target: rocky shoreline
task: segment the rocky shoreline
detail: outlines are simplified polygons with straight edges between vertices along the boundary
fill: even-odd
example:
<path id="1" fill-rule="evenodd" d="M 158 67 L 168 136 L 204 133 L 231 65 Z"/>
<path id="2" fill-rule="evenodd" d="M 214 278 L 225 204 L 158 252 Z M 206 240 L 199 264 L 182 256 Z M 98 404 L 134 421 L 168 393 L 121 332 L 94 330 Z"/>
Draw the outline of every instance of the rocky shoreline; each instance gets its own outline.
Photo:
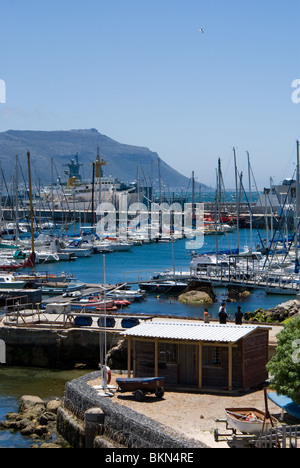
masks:
<path id="1" fill-rule="evenodd" d="M 245 312 L 245 320 L 246 320 L 252 323 L 258 322 L 259 323 L 277 323 L 284 324 L 284 322 L 296 316 L 300 313 L 300 300 L 294 299 L 277 305 L 276 307 L 265 310 L 260 308 L 252 312 Z"/>
<path id="2" fill-rule="evenodd" d="M 24 437 L 29 436 L 34 440 L 31 448 L 62 448 L 66 446 L 65 441 L 56 433 L 57 413 L 58 409 L 64 402 L 58 398 L 55 398 L 45 401 L 37 396 L 25 395 L 20 398 L 20 404 L 17 413 L 13 412 L 7 413 L 5 421 L 0 421 L 0 429 L 14 431 L 19 431 Z"/>
<path id="3" fill-rule="evenodd" d="M 245 312 L 244 316 L 245 322 L 256 323 L 264 323 L 268 324 L 273 323 L 275 324 L 282 323 L 294 317 L 300 313 L 300 300 L 296 299 L 292 299 L 282 303 L 273 308 L 267 309 L 258 308 L 253 312 Z M 216 296 L 211 285 L 199 284 L 189 288 L 179 295 L 178 301 L 184 304 L 194 305 L 202 307 L 211 305 L 216 302 Z M 245 288 L 236 286 L 228 288 L 228 296 L 226 302 L 235 302 L 239 300 L 248 298 L 251 294 L 251 292 Z"/>

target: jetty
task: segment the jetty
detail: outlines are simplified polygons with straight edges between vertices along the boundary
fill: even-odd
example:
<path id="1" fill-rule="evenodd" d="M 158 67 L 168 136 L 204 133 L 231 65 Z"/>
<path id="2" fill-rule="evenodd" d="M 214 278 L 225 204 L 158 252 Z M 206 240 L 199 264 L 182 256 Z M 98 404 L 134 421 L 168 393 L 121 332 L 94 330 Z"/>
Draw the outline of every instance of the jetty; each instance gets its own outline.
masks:
<path id="1" fill-rule="evenodd" d="M 261 270 L 252 271 L 250 275 L 242 272 L 231 271 L 221 266 L 218 268 L 208 268 L 204 271 L 197 273 L 197 277 L 200 281 L 209 283 L 212 287 L 235 287 L 247 289 L 261 289 L 265 291 L 269 294 L 288 295 L 295 295 L 299 294 L 299 278 L 292 274 L 269 272 Z"/>

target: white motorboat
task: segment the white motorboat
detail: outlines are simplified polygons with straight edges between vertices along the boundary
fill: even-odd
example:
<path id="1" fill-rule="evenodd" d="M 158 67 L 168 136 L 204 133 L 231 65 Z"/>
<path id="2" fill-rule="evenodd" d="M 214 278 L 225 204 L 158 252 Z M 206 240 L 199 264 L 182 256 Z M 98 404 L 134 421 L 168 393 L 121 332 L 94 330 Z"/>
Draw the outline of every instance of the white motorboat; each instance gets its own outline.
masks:
<path id="1" fill-rule="evenodd" d="M 0 289 L 4 290 L 15 289 L 22 289 L 25 287 L 26 283 L 26 281 L 20 280 L 16 278 L 15 277 L 14 275 L 4 274 L 5 275 L 0 275 Z"/>

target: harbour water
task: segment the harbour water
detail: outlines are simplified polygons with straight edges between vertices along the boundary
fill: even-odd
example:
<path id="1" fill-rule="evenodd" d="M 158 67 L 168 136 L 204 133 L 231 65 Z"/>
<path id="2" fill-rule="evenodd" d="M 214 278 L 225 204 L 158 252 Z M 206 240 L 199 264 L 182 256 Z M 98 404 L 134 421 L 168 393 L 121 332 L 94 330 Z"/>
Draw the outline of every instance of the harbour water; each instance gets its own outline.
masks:
<path id="1" fill-rule="evenodd" d="M 113 284 L 124 282 L 137 282 L 151 278 L 153 274 L 160 272 L 166 269 L 172 269 L 174 260 L 176 270 L 181 269 L 185 271 L 189 268 L 191 257 L 190 251 L 186 249 L 186 239 L 181 239 L 171 243 L 146 244 L 141 246 L 134 246 L 130 251 L 109 253 L 105 257 L 105 268 L 106 282 Z M 42 398 L 63 397 L 65 383 L 88 371 L 60 371 L 47 369 L 11 368 L 4 366 L 0 366 L 0 421 L 9 411 L 17 411 L 20 396 L 27 394 L 35 394 Z M 74 276 L 77 280 L 88 283 L 103 283 L 103 255 L 96 254 L 86 258 L 78 259 L 73 262 L 66 263 L 62 262 L 37 266 L 37 270 L 59 273 L 63 271 Z M 203 318 L 203 308 L 180 304 L 173 298 L 161 295 L 151 294 L 142 302 L 132 303 L 127 310 L 135 314 L 141 313 L 150 314 L 170 315 Z M 233 303 L 227 303 L 227 313 L 234 315 L 237 305 L 241 305 L 243 312 L 252 311 L 258 308 L 269 308 L 287 300 L 289 296 L 268 295 L 260 291 L 254 291 L 249 298 Z M 0 431 L 0 448 L 11 447 L 30 447 L 33 441 L 18 434 L 12 434 L 7 431 Z M 228 249 L 228 245 L 236 248 L 236 231 L 223 236 L 219 236 L 218 243 L 220 249 Z M 217 317 L 219 303 L 226 298 L 226 290 L 221 288 L 216 291 L 218 302 L 209 307 L 210 316 Z M 199 253 L 214 251 L 216 245 L 215 236 L 206 236 L 204 245 Z M 248 229 L 240 230 L 241 240 L 240 246 L 249 245 L 250 235 Z M 254 244 L 259 241 L 254 234 Z M 138 284 L 132 285 L 132 289 L 138 288 Z"/>

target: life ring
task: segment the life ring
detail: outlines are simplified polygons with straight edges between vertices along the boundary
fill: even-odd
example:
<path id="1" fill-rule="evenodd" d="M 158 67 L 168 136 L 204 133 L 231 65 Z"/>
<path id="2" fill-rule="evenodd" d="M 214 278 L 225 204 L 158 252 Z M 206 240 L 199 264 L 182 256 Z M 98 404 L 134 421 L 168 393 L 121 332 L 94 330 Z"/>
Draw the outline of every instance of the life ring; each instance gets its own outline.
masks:
<path id="1" fill-rule="evenodd" d="M 111 371 L 109 367 L 107 366 L 103 366 L 102 371 L 102 379 L 105 380 L 107 385 L 109 385 L 111 381 Z"/>

